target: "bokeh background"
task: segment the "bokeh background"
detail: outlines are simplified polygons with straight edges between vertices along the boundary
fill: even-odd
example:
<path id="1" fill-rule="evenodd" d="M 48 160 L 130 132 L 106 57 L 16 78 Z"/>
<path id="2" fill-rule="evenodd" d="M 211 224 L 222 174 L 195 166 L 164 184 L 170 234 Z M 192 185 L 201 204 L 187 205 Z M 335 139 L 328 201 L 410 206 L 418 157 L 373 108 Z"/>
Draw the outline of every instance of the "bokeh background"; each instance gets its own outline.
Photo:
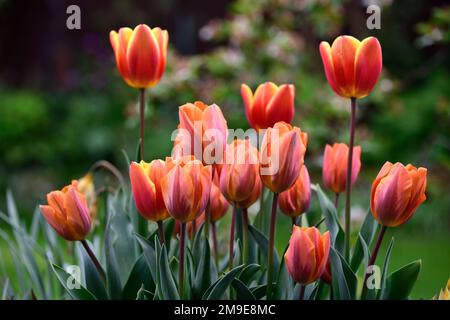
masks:
<path id="1" fill-rule="evenodd" d="M 311 135 L 306 160 L 314 183 L 321 183 L 321 158 L 325 143 L 348 140 L 349 103 L 333 94 L 326 81 L 318 49 L 321 40 L 331 41 L 340 34 L 350 34 L 360 38 L 374 34 L 382 44 L 384 65 L 382 77 L 372 94 L 358 103 L 356 143 L 362 145 L 362 172 L 355 186 L 353 214 L 356 224 L 361 221 L 368 208 L 371 181 L 385 161 L 410 163 L 428 168 L 427 200 L 407 224 L 387 234 L 396 238 L 392 259 L 393 268 L 422 257 L 423 267 L 412 297 L 431 298 L 446 283 L 450 273 L 450 199 L 448 195 L 450 180 L 449 32 L 450 8 L 445 1 L 414 0 L 410 1 L 256 0 L 73 1 L 51 0 L 44 1 L 0 0 L 0 210 L 4 212 L 6 189 L 12 190 L 24 220 L 30 219 L 31 213 L 47 192 L 83 175 L 96 160 L 105 159 L 113 163 L 126 174 L 127 166 L 123 152 L 134 154 L 137 142 L 137 92 L 124 84 L 116 69 L 108 35 L 110 30 L 142 23 L 167 29 L 170 34 L 170 49 L 166 72 L 160 84 L 150 91 L 146 122 L 146 160 L 167 156 L 171 149 L 170 134 L 177 124 L 177 107 L 185 103 L 200 100 L 221 105 L 230 128 L 248 128 L 239 91 L 241 82 L 254 87 L 265 81 L 295 84 L 297 90 L 295 124 Z M 81 8 L 81 30 L 67 30 L 66 7 L 75 3 Z M 381 7 L 381 30 L 366 29 L 367 6 L 374 3 Z M 280 232 L 277 241 L 283 248 L 289 234 Z M 287 227 L 290 221 L 281 217 L 279 228 Z"/>

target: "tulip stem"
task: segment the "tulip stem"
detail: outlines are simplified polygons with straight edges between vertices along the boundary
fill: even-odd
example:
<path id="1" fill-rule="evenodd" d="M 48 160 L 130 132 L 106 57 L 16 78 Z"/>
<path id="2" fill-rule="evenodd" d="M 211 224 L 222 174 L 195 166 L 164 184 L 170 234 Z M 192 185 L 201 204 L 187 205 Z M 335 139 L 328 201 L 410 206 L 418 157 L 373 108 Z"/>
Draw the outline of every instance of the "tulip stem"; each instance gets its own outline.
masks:
<path id="1" fill-rule="evenodd" d="M 267 288 L 266 299 L 272 299 L 272 294 L 273 262 L 274 250 L 275 250 L 274 246 L 275 234 L 276 220 L 276 216 L 278 201 L 278 193 L 274 193 L 273 196 L 272 208 L 271 215 L 269 235 L 269 246 L 268 259 L 267 282 Z"/>
<path id="2" fill-rule="evenodd" d="M 158 228 L 159 234 L 159 238 L 161 246 L 162 245 L 165 243 L 165 235 L 164 230 L 163 221 L 157 221 Z"/>
<path id="3" fill-rule="evenodd" d="M 141 88 L 140 90 L 139 88 L 140 101 L 139 105 L 140 123 L 140 160 L 144 160 L 144 145 L 145 125 L 145 88 Z"/>
<path id="4" fill-rule="evenodd" d="M 215 261 L 217 269 L 219 268 L 219 263 L 218 248 L 217 233 L 216 228 L 216 224 L 215 222 L 211 222 L 211 228 L 213 240 L 213 247 L 215 259 Z"/>
<path id="5" fill-rule="evenodd" d="M 305 285 L 300 285 L 300 287 L 299 300 L 304 300 L 305 290 Z"/>
<path id="6" fill-rule="evenodd" d="M 79 241 L 81 242 L 81 243 L 87 253 L 94 264 L 99 274 L 103 280 L 104 281 L 106 280 L 106 276 L 104 271 L 100 263 L 93 252 L 90 248 L 86 240 L 84 239 Z"/>
<path id="7" fill-rule="evenodd" d="M 249 264 L 249 221 L 247 208 L 242 209 L 242 215 L 243 235 L 243 259 L 244 263 Z"/>
<path id="8" fill-rule="evenodd" d="M 228 266 L 229 270 L 231 270 L 233 266 L 234 250 L 234 244 L 235 230 L 236 218 L 237 212 L 237 208 L 235 207 L 233 207 L 232 218 L 230 230 L 229 249 L 229 259 Z"/>
<path id="9" fill-rule="evenodd" d="M 339 197 L 339 195 L 341 194 L 337 193 L 335 195 L 334 205 L 336 210 L 336 213 L 338 213 L 337 210 L 338 212 Z"/>
<path id="10" fill-rule="evenodd" d="M 185 249 L 186 229 L 186 222 L 181 222 L 180 229 L 180 237 L 179 258 L 179 291 L 180 299 L 183 299 L 184 285 L 184 271 L 185 253 Z"/>
<path id="11" fill-rule="evenodd" d="M 356 98 L 351 98 L 351 111 L 350 132 L 350 136 L 348 154 L 347 165 L 346 188 L 346 195 L 345 218 L 345 260 L 349 261 L 350 252 L 351 222 L 351 211 L 350 213 L 351 205 L 351 192 L 352 170 L 353 151 L 354 141 L 355 128 L 356 102 Z"/>
<path id="12" fill-rule="evenodd" d="M 210 232 L 211 218 L 210 206 L 209 199 L 205 210 L 205 224 L 204 231 L 205 239 L 209 239 Z"/>
<path id="13" fill-rule="evenodd" d="M 382 225 L 381 229 L 378 235 L 377 241 L 374 247 L 369 260 L 367 268 L 370 266 L 374 265 L 375 262 L 383 239 L 387 228 L 386 226 Z M 366 295 L 367 291 L 367 285 L 366 283 L 369 276 L 369 274 L 366 269 L 366 271 L 362 288 L 361 299 L 364 299 Z"/>

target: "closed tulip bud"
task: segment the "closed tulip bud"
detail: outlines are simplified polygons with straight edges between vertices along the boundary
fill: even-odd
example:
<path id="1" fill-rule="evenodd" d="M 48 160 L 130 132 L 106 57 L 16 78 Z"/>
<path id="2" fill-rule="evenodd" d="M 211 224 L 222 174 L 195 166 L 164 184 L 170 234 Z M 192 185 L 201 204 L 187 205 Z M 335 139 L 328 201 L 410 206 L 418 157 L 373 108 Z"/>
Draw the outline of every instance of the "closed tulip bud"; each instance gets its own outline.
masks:
<path id="1" fill-rule="evenodd" d="M 211 215 L 211 222 L 215 222 L 221 219 L 227 212 L 229 208 L 229 203 L 223 195 L 220 190 L 219 172 L 215 171 L 213 179 L 213 184 L 212 182 L 211 186 L 209 205 L 209 211 Z"/>
<path id="2" fill-rule="evenodd" d="M 47 221 L 60 236 L 69 241 L 74 241 L 83 240 L 91 230 L 91 219 L 85 196 L 81 192 L 77 190 L 77 181 L 73 180 L 71 185 L 66 186 L 61 190 L 53 191 L 47 194 L 47 199 L 48 205 L 40 205 L 41 212 Z"/>
<path id="3" fill-rule="evenodd" d="M 113 31 L 110 32 L 110 40 L 115 56 L 116 64 L 119 71 L 125 82 L 130 86 L 134 88 L 148 88 L 157 84 L 160 80 L 164 71 L 166 62 L 168 39 L 168 32 L 157 27 L 152 29 L 144 24 L 140 24 L 133 30 L 127 27 L 119 29 L 119 32 Z"/>
<path id="4" fill-rule="evenodd" d="M 152 221 L 161 221 L 169 217 L 169 215 L 164 202 L 161 187 L 161 180 L 172 167 L 172 163 L 167 163 L 158 159 L 148 163 L 141 161 L 140 163 L 132 162 L 130 166 L 130 177 L 132 192 L 136 207 L 139 213 L 145 218 Z"/>
<path id="5" fill-rule="evenodd" d="M 212 174 L 212 170 L 211 166 L 205 166 L 198 160 L 192 158 L 194 157 L 184 157 L 179 159 L 166 160 L 166 163 L 172 161 L 173 166 L 164 178 L 161 179 L 161 185 L 164 202 L 169 213 L 173 218 L 182 222 L 188 222 L 194 220 L 204 211 L 210 196 Z"/>
<path id="6" fill-rule="evenodd" d="M 280 208 L 283 213 L 291 217 L 296 217 L 304 213 L 309 209 L 311 198 L 311 194 L 310 179 L 308 171 L 305 165 L 303 165 L 300 171 L 299 177 L 293 186 L 289 189 L 283 192 L 279 195 L 278 202 Z"/>
<path id="7" fill-rule="evenodd" d="M 339 95 L 346 98 L 362 98 L 368 95 L 378 81 L 382 68 L 382 51 L 379 41 L 373 37 L 368 37 L 361 42 L 352 36 L 340 36 L 333 41 L 331 48 L 328 42 L 321 42 L 320 47 L 320 51 L 327 79 L 332 89 Z"/>
<path id="8" fill-rule="evenodd" d="M 393 164 L 387 161 L 373 182 L 371 192 L 371 210 L 374 217 L 379 223 L 387 227 L 395 227 L 404 223 L 410 219 L 417 208 L 426 198 L 425 194 L 427 179 L 427 169 L 420 167 L 418 169 L 410 164 L 406 166 L 400 163 Z"/>
<path id="9" fill-rule="evenodd" d="M 245 112 L 250 125 L 255 129 L 265 129 L 269 127 L 273 127 L 276 122 L 283 121 L 289 123 L 292 121 L 294 114 L 294 107 L 295 87 L 290 84 L 285 84 L 278 86 L 271 82 L 267 82 L 258 86 L 254 94 L 253 94 L 251 89 L 245 84 L 241 84 L 241 95 L 245 105 Z"/>
<path id="10" fill-rule="evenodd" d="M 327 144 L 325 148 L 322 169 L 322 176 L 324 185 L 335 193 L 340 193 L 346 190 L 348 155 L 348 146 L 343 143 L 336 143 L 331 146 Z M 353 148 L 352 171 L 351 185 L 355 183 L 361 167 L 361 146 L 356 146 Z"/>
<path id="11" fill-rule="evenodd" d="M 328 260 L 330 247 L 330 236 L 328 231 L 321 235 L 319 230 L 314 227 L 305 228 L 303 227 L 293 226 L 293 231 L 289 242 L 289 246 L 284 257 L 288 272 L 296 283 L 303 285 L 309 284 L 319 279 L 324 271 Z"/>
<path id="12" fill-rule="evenodd" d="M 198 101 L 194 103 L 187 103 L 179 108 L 179 117 L 180 123 L 178 127 L 178 134 L 175 140 L 173 155 L 177 157 L 182 156 L 193 155 L 205 164 L 213 164 L 221 162 L 226 147 L 228 130 L 227 123 L 219 106 L 213 104 L 208 106 L 202 102 Z"/>
<path id="13" fill-rule="evenodd" d="M 280 193 L 290 188 L 296 181 L 300 173 L 300 170 L 304 162 L 304 155 L 306 151 L 307 142 L 308 138 L 306 133 L 301 132 L 300 128 L 291 126 L 290 124 L 283 122 L 277 122 L 273 128 L 268 128 L 261 143 L 260 161 L 261 169 L 260 173 L 262 181 L 273 193 Z"/>
<path id="14" fill-rule="evenodd" d="M 221 166 L 220 181 L 220 189 L 225 198 L 237 207 L 246 208 L 257 200 L 261 192 L 261 184 L 259 174 L 258 152 L 256 148 L 251 145 L 249 140 L 241 140 L 237 139 L 227 146 L 223 165 Z"/>

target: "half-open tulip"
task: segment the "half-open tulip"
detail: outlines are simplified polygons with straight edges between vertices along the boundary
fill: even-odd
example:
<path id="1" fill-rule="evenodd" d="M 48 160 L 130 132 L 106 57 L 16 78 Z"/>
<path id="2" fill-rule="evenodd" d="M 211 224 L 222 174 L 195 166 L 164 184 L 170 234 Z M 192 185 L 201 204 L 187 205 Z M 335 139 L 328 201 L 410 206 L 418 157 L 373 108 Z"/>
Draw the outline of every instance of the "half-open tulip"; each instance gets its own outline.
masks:
<path id="1" fill-rule="evenodd" d="M 289 246 L 284 256 L 288 272 L 296 283 L 303 285 L 306 285 L 315 281 L 320 278 L 325 269 L 328 260 L 330 247 L 330 236 L 328 231 L 321 235 L 319 230 L 314 227 L 305 228 L 303 227 L 293 226 L 293 231 L 290 238 Z"/>
<path id="2" fill-rule="evenodd" d="M 229 208 L 229 203 L 220 190 L 220 186 L 219 173 L 217 170 L 214 174 L 213 179 L 211 186 L 209 205 L 209 210 L 211 217 L 211 222 L 215 222 L 221 219 L 227 212 Z"/>
<path id="3" fill-rule="evenodd" d="M 47 221 L 60 236 L 69 241 L 76 241 L 85 239 L 85 238 L 91 229 L 91 218 L 85 196 L 77 189 L 77 181 L 73 180 L 71 185 L 66 186 L 61 190 L 53 191 L 47 194 L 47 205 L 40 205 L 41 212 Z"/>
<path id="4" fill-rule="evenodd" d="M 161 180 L 161 185 L 164 202 L 169 213 L 173 218 L 182 222 L 188 222 L 193 220 L 203 213 L 209 199 L 211 187 L 212 171 L 211 166 L 204 166 L 200 161 L 190 157 L 183 157 L 178 159 L 166 160 L 166 163 L 172 160 L 173 167 Z"/>
<path id="5" fill-rule="evenodd" d="M 262 180 L 265 186 L 275 193 L 280 193 L 290 188 L 296 181 L 300 173 L 300 170 L 304 162 L 304 155 L 306 151 L 308 136 L 297 127 L 293 127 L 289 124 L 285 122 L 277 122 L 273 128 L 268 128 L 261 143 L 260 162 L 261 169 L 260 174 Z"/>
<path id="6" fill-rule="evenodd" d="M 149 163 L 142 161 L 140 163 L 132 162 L 130 166 L 130 177 L 132 192 L 136 207 L 139 213 L 145 218 L 152 221 L 161 221 L 169 217 L 169 215 L 164 202 L 161 187 L 161 180 L 173 166 L 170 161 L 167 163 L 158 159 L 159 160 L 154 160 Z"/>
<path id="7" fill-rule="evenodd" d="M 119 71 L 125 82 L 130 86 L 134 88 L 148 88 L 157 84 L 160 80 L 163 74 L 166 62 L 168 38 L 168 32 L 157 27 L 152 29 L 144 24 L 139 24 L 134 30 L 128 27 L 120 28 L 118 32 L 114 31 L 110 31 L 110 40 L 115 56 L 116 64 Z"/>
<path id="8" fill-rule="evenodd" d="M 343 143 L 335 143 L 331 146 L 327 144 L 325 148 L 322 169 L 322 176 L 324 185 L 335 193 L 340 193 L 346 190 L 348 155 L 348 151 L 349 147 Z M 356 146 L 353 148 L 352 171 L 351 185 L 355 183 L 361 167 L 361 146 Z"/>
<path id="9" fill-rule="evenodd" d="M 296 217 L 304 213 L 309 209 L 311 198 L 311 194 L 310 179 L 308 171 L 305 165 L 303 165 L 300 171 L 299 177 L 293 186 L 289 189 L 283 192 L 279 195 L 278 202 L 280 208 L 283 213 L 291 217 Z"/>
<path id="10" fill-rule="evenodd" d="M 332 89 L 339 95 L 346 98 L 362 98 L 368 95 L 378 81 L 382 68 L 382 51 L 379 41 L 373 37 L 369 37 L 361 41 L 351 36 L 340 36 L 334 40 L 330 48 L 329 42 L 321 42 L 320 47 L 320 51 L 327 79 Z"/>
<path id="11" fill-rule="evenodd" d="M 405 166 L 398 162 L 394 164 L 386 162 L 373 182 L 371 192 L 371 210 L 374 217 L 379 223 L 387 227 L 393 227 L 401 225 L 410 219 L 417 208 L 426 198 L 425 194 L 427 179 L 427 169 L 422 167 L 417 168 L 410 164 Z"/>
<path id="12" fill-rule="evenodd" d="M 187 103 L 179 108 L 179 117 L 180 123 L 178 127 L 178 133 L 175 140 L 173 153 L 175 157 L 193 155 L 205 164 L 213 164 L 221 162 L 227 143 L 227 136 L 228 132 L 227 123 L 219 106 L 215 104 L 207 105 L 197 100 L 195 103 Z"/>
<path id="13" fill-rule="evenodd" d="M 259 85 L 254 94 L 253 94 L 251 89 L 245 84 L 241 84 L 241 95 L 245 105 L 245 114 L 251 126 L 255 129 L 265 129 L 269 127 L 273 127 L 276 122 L 283 121 L 289 123 L 292 121 L 294 114 L 294 107 L 295 87 L 291 84 L 285 84 L 278 86 L 271 82 L 266 82 L 266 83 Z"/>
<path id="14" fill-rule="evenodd" d="M 236 207 L 246 208 L 257 200 L 261 192 L 261 183 L 259 173 L 259 169 L 258 152 L 256 148 L 252 146 L 249 140 L 243 140 L 237 139 L 227 146 L 224 161 L 221 167 L 220 180 L 220 189 L 224 196 Z"/>

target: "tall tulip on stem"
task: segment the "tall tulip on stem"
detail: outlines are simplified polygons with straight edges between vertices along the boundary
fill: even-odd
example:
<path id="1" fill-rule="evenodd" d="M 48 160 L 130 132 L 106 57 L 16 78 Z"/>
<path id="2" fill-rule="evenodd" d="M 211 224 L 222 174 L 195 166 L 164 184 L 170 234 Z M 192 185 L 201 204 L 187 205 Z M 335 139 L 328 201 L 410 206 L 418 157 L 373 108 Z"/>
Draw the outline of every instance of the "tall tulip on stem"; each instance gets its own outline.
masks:
<path id="1" fill-rule="evenodd" d="M 369 37 L 361 41 L 351 36 L 340 36 L 335 39 L 331 47 L 327 42 L 320 43 L 320 51 L 327 79 L 332 89 L 339 95 L 345 98 L 349 98 L 351 102 L 350 136 L 349 141 L 347 172 L 347 181 L 350 181 L 352 174 L 352 167 L 356 112 L 356 99 L 365 97 L 369 94 L 377 82 L 381 72 L 382 66 L 382 59 L 381 46 L 377 39 L 373 37 Z M 345 237 L 345 257 L 348 261 L 350 250 L 350 224 L 351 216 L 350 212 L 351 202 L 351 184 L 347 182 L 346 187 L 345 226 L 346 239 Z"/>

